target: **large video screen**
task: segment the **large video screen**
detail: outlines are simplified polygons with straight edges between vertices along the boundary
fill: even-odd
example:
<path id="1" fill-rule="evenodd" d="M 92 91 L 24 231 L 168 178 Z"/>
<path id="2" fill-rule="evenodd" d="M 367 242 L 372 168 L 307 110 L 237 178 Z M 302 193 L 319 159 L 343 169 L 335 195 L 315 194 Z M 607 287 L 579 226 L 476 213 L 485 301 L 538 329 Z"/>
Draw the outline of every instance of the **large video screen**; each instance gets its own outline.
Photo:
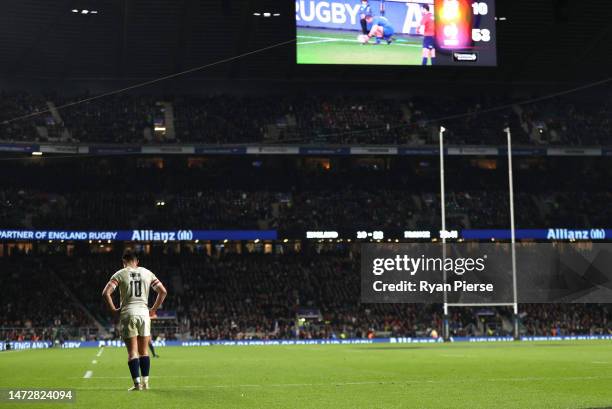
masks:
<path id="1" fill-rule="evenodd" d="M 495 0 L 340 0 L 336 1 L 316 0 L 296 0 L 297 52 L 297 64 L 387 65 L 428 66 L 496 66 Z"/>

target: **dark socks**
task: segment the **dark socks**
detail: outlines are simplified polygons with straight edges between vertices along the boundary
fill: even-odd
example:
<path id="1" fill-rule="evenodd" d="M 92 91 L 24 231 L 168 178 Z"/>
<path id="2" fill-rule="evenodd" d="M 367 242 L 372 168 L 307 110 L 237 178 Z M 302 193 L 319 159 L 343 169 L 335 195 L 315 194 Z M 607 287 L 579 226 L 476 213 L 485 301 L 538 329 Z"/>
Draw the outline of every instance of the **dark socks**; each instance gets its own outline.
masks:
<path id="1" fill-rule="evenodd" d="M 132 379 L 136 380 L 140 376 L 139 374 L 139 370 L 140 366 L 139 357 L 128 361 L 128 365 L 131 375 Z"/>
<path id="2" fill-rule="evenodd" d="M 149 343 L 149 348 L 151 351 L 154 357 L 156 356 L 155 349 L 152 342 Z"/>
<path id="3" fill-rule="evenodd" d="M 143 377 L 147 377 L 149 376 L 150 366 L 150 357 L 148 356 L 142 356 L 139 358 L 140 372 Z"/>
<path id="4" fill-rule="evenodd" d="M 427 65 L 427 58 L 425 57 L 423 57 L 422 61 L 422 65 L 425 65 L 423 66 Z"/>

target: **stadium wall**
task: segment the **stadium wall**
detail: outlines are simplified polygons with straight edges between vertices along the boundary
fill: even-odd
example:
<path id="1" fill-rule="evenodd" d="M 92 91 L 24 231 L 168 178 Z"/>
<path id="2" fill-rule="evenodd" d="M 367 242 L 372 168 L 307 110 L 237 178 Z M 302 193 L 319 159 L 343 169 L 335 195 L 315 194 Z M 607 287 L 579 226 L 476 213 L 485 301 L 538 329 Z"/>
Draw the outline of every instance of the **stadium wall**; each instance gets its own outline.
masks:
<path id="1" fill-rule="evenodd" d="M 178 230 L 172 231 L 150 230 L 92 231 L 60 231 L 0 229 L 0 241 L 31 241 L 62 240 L 78 242 L 83 241 L 124 241 L 147 242 L 175 242 L 201 240 L 206 241 L 217 241 L 226 240 L 239 241 L 262 240 L 277 240 L 283 235 L 275 230 L 244 231 L 240 230 L 212 230 L 208 231 L 196 230 Z M 602 241 L 612 239 L 612 228 L 604 228 L 599 226 L 588 229 L 550 228 L 546 229 L 517 229 L 515 233 L 517 239 L 521 240 L 588 241 Z M 508 240 L 512 237 L 509 229 L 465 229 L 460 231 L 447 232 L 448 238 L 454 239 L 479 240 Z M 362 238 L 358 232 L 352 232 L 340 234 L 335 231 L 321 231 L 315 232 L 303 232 L 303 238 L 312 239 L 323 239 L 352 238 L 356 235 L 358 239 L 366 239 L 370 237 L 376 240 L 389 239 L 388 232 L 381 231 L 368 237 L 367 231 Z M 429 239 L 438 237 L 441 232 L 423 231 L 403 231 L 403 239 Z"/>
<path id="2" fill-rule="evenodd" d="M 221 346 L 283 346 L 306 345 L 352 345 L 375 344 L 424 344 L 443 343 L 443 338 L 426 338 L 392 337 L 391 338 L 327 340 L 244 340 L 240 341 L 228 340 L 206 341 L 154 341 L 153 346 L 158 347 L 198 347 Z M 577 335 L 575 336 L 527 336 L 521 337 L 520 342 L 580 341 L 612 340 L 612 335 Z M 56 347 L 66 349 L 111 347 L 124 348 L 124 341 L 86 341 L 70 340 L 57 345 Z M 50 341 L 13 341 L 8 343 L 10 350 L 45 349 L 54 347 L 54 343 Z M 492 343 L 511 342 L 515 340 L 511 337 L 451 337 L 450 342 Z M 0 343 L 0 351 L 5 351 L 7 343 Z"/>
<path id="3" fill-rule="evenodd" d="M 396 156 L 437 156 L 440 149 L 436 146 L 421 146 L 417 147 L 397 146 L 352 146 L 336 145 L 320 146 L 252 145 L 247 146 L 243 145 L 236 146 L 228 145 L 217 146 L 177 145 L 149 145 L 145 146 L 111 145 L 51 144 L 23 143 L 0 143 L 0 153 L 25 153 L 41 152 L 45 154 L 81 155 L 224 155 L 302 155 L 306 156 L 315 155 L 344 156 L 350 155 L 359 156 L 365 155 Z M 512 150 L 513 156 L 586 157 L 607 157 L 612 156 L 612 146 L 598 147 L 558 147 L 552 148 L 521 146 L 514 146 Z M 507 156 L 507 148 L 500 146 L 450 146 L 444 149 L 444 154 L 448 156 Z"/>

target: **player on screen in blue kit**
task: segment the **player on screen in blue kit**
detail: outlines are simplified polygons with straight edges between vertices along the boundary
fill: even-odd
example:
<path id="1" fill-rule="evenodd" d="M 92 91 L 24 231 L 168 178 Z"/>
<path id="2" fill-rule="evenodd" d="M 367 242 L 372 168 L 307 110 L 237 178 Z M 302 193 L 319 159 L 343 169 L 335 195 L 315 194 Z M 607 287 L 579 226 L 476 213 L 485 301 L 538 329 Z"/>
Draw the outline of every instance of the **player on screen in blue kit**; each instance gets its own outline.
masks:
<path id="1" fill-rule="evenodd" d="M 390 22 L 386 17 L 382 16 L 367 16 L 366 19 L 368 26 L 369 33 L 368 36 L 369 38 L 376 37 L 376 44 L 380 44 L 382 38 L 387 42 L 387 44 L 391 44 L 393 40 L 392 36 L 395 32 L 394 28 Z"/>

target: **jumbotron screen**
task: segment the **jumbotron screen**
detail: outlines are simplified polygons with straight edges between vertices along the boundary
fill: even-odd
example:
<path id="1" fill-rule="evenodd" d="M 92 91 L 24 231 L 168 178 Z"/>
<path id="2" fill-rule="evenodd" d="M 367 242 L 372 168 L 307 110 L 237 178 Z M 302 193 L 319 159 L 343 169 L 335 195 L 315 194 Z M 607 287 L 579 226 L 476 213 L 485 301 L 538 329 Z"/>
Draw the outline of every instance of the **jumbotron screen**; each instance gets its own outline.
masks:
<path id="1" fill-rule="evenodd" d="M 432 66 L 496 66 L 497 62 L 494 0 L 343 0 L 336 1 L 314 0 L 296 0 L 297 52 L 297 64 L 381 65 Z"/>

